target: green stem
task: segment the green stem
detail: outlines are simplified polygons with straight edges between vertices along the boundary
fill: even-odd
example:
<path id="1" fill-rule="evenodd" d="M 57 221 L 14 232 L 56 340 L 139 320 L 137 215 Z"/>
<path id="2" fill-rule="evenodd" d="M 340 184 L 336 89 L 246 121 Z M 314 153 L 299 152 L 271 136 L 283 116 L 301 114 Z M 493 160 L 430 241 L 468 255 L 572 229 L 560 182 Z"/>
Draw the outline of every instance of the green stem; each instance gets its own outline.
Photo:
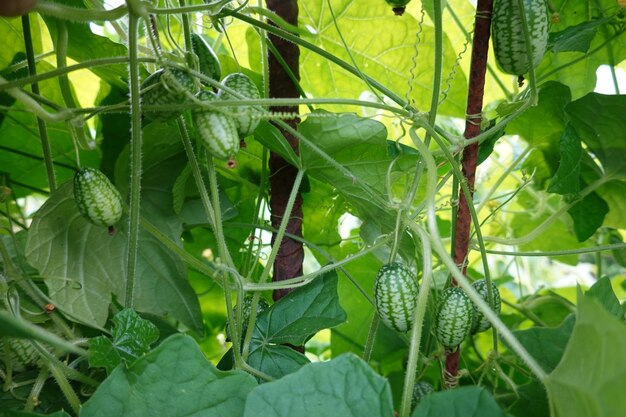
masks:
<path id="1" fill-rule="evenodd" d="M 531 94 L 530 100 L 533 106 L 538 105 L 538 92 L 536 88 L 535 66 L 533 56 L 534 58 L 534 54 L 531 33 L 530 33 L 526 11 L 525 0 L 517 0 L 523 30 L 523 34 L 528 58 L 528 64 L 529 68 L 528 72 L 529 78 L 529 87 Z"/>
<path id="2" fill-rule="evenodd" d="M 81 404 L 76 394 L 63 373 L 56 365 L 52 364 L 49 368 L 51 373 L 62 392 L 65 398 L 76 415 L 79 413 Z"/>
<path id="3" fill-rule="evenodd" d="M 293 185 L 278 231 L 276 235 L 275 242 L 282 242 L 291 214 L 295 201 L 299 193 L 301 183 L 304 176 L 304 170 L 300 169 L 297 174 L 296 178 L 294 180 Z M 263 271 L 259 279 L 259 283 L 262 284 L 266 282 L 279 250 L 280 245 L 278 244 L 273 245 L 269 256 L 266 262 L 266 266 Z M 281 285 L 289 280 L 285 280 L 276 283 Z"/>
<path id="4" fill-rule="evenodd" d="M 367 364 L 371 360 L 371 356 L 375 342 L 376 336 L 380 321 L 380 318 L 376 310 L 374 309 L 373 317 L 371 322 L 363 352 L 363 356 L 362 358 Z"/>
<path id="5" fill-rule="evenodd" d="M 602 177 L 589 185 L 579 193 L 577 199 L 569 203 L 565 204 L 551 215 L 542 223 L 526 235 L 518 238 L 504 238 L 488 236 L 483 237 L 485 241 L 511 246 L 517 246 L 525 244 L 532 241 L 544 232 L 551 226 L 566 212 L 581 201 L 583 197 L 591 193 L 604 184 L 612 180 L 610 177 Z"/>
<path id="6" fill-rule="evenodd" d="M 432 257 L 431 248 L 428 235 L 424 229 L 407 217 L 406 221 L 411 229 L 419 238 L 422 248 L 422 260 L 423 264 L 422 281 L 419 292 L 416 308 L 414 314 L 410 340 L 409 355 L 407 363 L 400 412 L 400 417 L 407 417 L 410 415 L 411 405 L 417 370 L 423 328 L 423 324 L 426 313 L 430 291 L 432 275 Z"/>
<path id="7" fill-rule="evenodd" d="M 144 218 L 141 218 L 141 225 L 143 229 L 154 237 L 162 244 L 177 255 L 193 269 L 212 278 L 221 286 L 223 286 L 223 282 L 217 276 L 217 268 L 209 264 L 207 264 L 196 258 L 183 248 L 182 248 L 175 242 Z"/>
<path id="8" fill-rule="evenodd" d="M 216 228 L 215 211 L 211 202 L 204 182 L 199 164 L 197 159 L 183 118 L 179 117 L 177 120 L 179 131 L 181 138 L 196 186 L 200 195 L 201 200 L 208 218 L 209 223 L 214 232 L 216 233 L 215 226 Z"/>
<path id="9" fill-rule="evenodd" d="M 37 116 L 37 121 L 39 133 L 48 182 L 51 193 L 57 189 L 56 179 L 50 143 L 46 125 L 43 119 Z M 26 52 L 29 72 L 31 76 L 36 74 L 36 66 L 30 24 L 29 15 L 24 15 L 22 19 L 23 32 Z M 31 87 L 34 94 L 40 95 L 39 85 L 35 82 Z"/>
<path id="10" fill-rule="evenodd" d="M 218 252 L 222 262 L 231 267 L 234 267 L 234 265 L 227 247 L 224 234 L 221 213 L 221 207 L 219 199 L 219 190 L 217 178 L 212 156 L 206 151 L 207 166 L 208 170 L 209 184 L 213 209 L 215 238 L 218 246 Z"/>
<path id="11" fill-rule="evenodd" d="M 621 243 L 619 244 L 605 245 L 575 249 L 571 249 L 559 251 L 528 252 L 506 251 L 487 249 L 486 252 L 491 254 L 508 255 L 519 257 L 540 257 L 547 256 L 545 257 L 566 256 L 591 253 L 603 251 L 622 250 L 626 249 L 626 243 Z"/>
<path id="12" fill-rule="evenodd" d="M 264 283 L 245 283 L 243 287 L 245 291 L 257 291 L 272 290 L 286 288 L 296 288 L 306 285 L 322 274 L 338 268 L 377 250 L 382 247 L 386 246 L 394 237 L 393 233 L 380 239 L 374 244 L 353 255 L 348 256 L 342 260 L 326 265 L 314 272 L 297 277 L 278 282 Z"/>
<path id="13" fill-rule="evenodd" d="M 42 390 L 49 375 L 49 368 L 42 368 L 39 373 L 32 387 L 23 411 L 32 412 L 36 406 L 38 402 L 40 394 Z"/>
<path id="14" fill-rule="evenodd" d="M 139 233 L 140 217 L 140 197 L 142 166 L 142 138 L 139 65 L 137 61 L 138 55 L 138 34 L 139 18 L 132 9 L 129 18 L 129 27 L 128 31 L 129 41 L 128 47 L 129 53 L 129 71 L 131 122 L 131 138 L 130 151 L 131 151 L 130 205 L 126 285 L 124 305 L 132 309 L 134 305 Z"/>

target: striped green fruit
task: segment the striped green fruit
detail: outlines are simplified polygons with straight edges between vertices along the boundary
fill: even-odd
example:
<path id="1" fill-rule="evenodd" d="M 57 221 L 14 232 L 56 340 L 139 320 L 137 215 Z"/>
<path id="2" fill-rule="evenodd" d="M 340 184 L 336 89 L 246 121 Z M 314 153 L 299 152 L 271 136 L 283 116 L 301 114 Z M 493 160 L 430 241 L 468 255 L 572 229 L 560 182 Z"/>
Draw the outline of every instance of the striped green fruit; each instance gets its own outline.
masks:
<path id="1" fill-rule="evenodd" d="M 26 368 L 35 366 L 40 356 L 30 340 L 26 339 L 22 339 L 5 337 L 0 337 L 0 358 L 5 359 L 11 362 L 13 370 L 18 371 L 22 371 Z"/>
<path id="2" fill-rule="evenodd" d="M 449 349 L 453 349 L 461 343 L 468 334 L 472 323 L 473 313 L 473 308 L 471 300 L 461 288 L 457 287 L 448 287 L 442 293 L 437 307 L 435 333 L 438 340 L 443 346 Z"/>
<path id="3" fill-rule="evenodd" d="M 528 56 L 522 21 L 518 0 L 495 0 L 492 18 L 492 32 L 494 52 L 497 64 L 504 72 L 515 75 L 521 75 L 527 73 L 531 66 L 535 67 L 539 65 L 546 51 L 548 38 L 549 24 L 549 17 L 546 0 L 523 0 L 525 15 L 531 42 L 532 56 Z"/>
<path id="4" fill-rule="evenodd" d="M 407 267 L 399 263 L 393 262 L 382 266 L 376 275 L 374 292 L 375 298 L 375 307 L 382 321 L 389 327 L 397 331 L 402 333 L 407 331 L 411 328 L 417 303 L 418 293 L 418 286 L 416 277 Z"/>
<path id="5" fill-rule="evenodd" d="M 242 337 L 245 335 L 252 310 L 252 302 L 253 296 L 248 294 L 244 298 L 242 306 L 242 318 L 243 328 L 241 329 Z M 257 320 L 259 315 L 270 307 L 268 303 L 265 299 L 261 297 L 257 304 Z M 227 341 L 231 339 L 230 331 L 230 327 L 227 323 L 226 329 Z M 233 310 L 233 316 L 234 318 L 237 306 L 235 306 Z"/>
<path id="6" fill-rule="evenodd" d="M 192 48 L 193 52 L 197 55 L 199 62 L 199 69 L 202 74 L 214 80 L 219 81 L 221 77 L 221 66 L 218 58 L 212 49 L 201 35 L 194 33 L 191 34 Z"/>
<path id="7" fill-rule="evenodd" d="M 100 226 L 111 227 L 119 221 L 123 213 L 123 209 L 122 198 L 119 192 L 109 180 L 104 173 L 94 168 L 86 167 L 79 170 L 74 177 L 74 197 L 80 213 L 91 223 Z"/>
<path id="8" fill-rule="evenodd" d="M 232 117 L 223 113 L 204 107 L 198 107 L 192 111 L 192 116 L 196 132 L 198 136 L 203 142 L 206 148 L 211 155 L 219 159 L 226 160 L 232 160 L 240 148 L 240 142 L 235 121 Z M 218 100 L 216 95 L 204 89 L 196 96 L 198 100 L 206 103 Z"/>
<path id="9" fill-rule="evenodd" d="M 491 327 L 491 323 L 486 318 L 482 312 L 478 309 L 476 305 L 473 304 L 473 317 L 471 329 L 471 334 L 475 334 L 486 330 Z M 488 302 L 488 289 L 486 279 L 482 279 L 474 282 L 472 285 L 485 301 Z M 493 300 L 494 312 L 499 315 L 501 308 L 501 299 L 499 291 L 497 287 L 492 280 L 491 285 Z"/>
<path id="10" fill-rule="evenodd" d="M 241 105 L 243 106 L 233 106 L 229 109 L 236 123 L 238 132 L 241 137 L 245 137 L 251 135 L 258 125 L 260 120 L 257 116 L 261 111 L 250 106 Z M 251 79 L 243 73 L 231 73 L 221 81 L 223 85 L 236 92 L 245 99 L 259 99 L 260 95 L 259 90 Z M 241 97 L 236 97 L 221 88 L 217 95 L 224 100 L 241 100 Z"/>
<path id="11" fill-rule="evenodd" d="M 427 381 L 421 380 L 423 381 L 416 381 L 414 386 L 412 398 L 412 406 L 414 407 L 424 397 L 429 394 L 435 392 L 434 388 L 431 383 Z"/>
<path id="12" fill-rule="evenodd" d="M 168 106 L 183 104 L 188 101 L 189 97 L 194 95 L 197 90 L 194 80 L 190 74 L 185 71 L 175 68 L 164 68 L 156 71 L 146 78 L 141 85 L 141 94 L 143 106 L 158 106 L 164 108 L 154 109 L 143 109 L 143 113 L 146 120 L 151 121 L 167 121 L 179 116 L 185 111 L 180 108 L 168 108 Z"/>

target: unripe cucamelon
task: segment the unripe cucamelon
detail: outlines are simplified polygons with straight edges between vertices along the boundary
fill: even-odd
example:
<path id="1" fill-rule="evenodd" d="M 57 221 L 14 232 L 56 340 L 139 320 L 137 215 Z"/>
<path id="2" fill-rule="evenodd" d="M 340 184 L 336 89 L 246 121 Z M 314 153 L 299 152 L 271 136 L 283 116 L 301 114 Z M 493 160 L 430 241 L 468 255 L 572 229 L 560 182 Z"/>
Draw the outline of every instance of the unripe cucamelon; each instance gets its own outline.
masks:
<path id="1" fill-rule="evenodd" d="M 74 198 L 80 213 L 91 223 L 100 226 L 111 227 L 119 221 L 123 213 L 123 206 L 122 198 L 119 192 L 109 180 L 104 173 L 94 168 L 86 167 L 79 170 L 74 177 Z"/>
<path id="2" fill-rule="evenodd" d="M 260 119 L 256 116 L 260 111 L 250 106 L 243 105 L 241 106 L 233 106 L 229 108 L 236 123 L 238 133 L 242 138 L 251 135 L 258 125 Z M 260 95 L 259 90 L 251 79 L 243 73 L 231 73 L 222 80 L 222 84 L 228 88 L 236 92 L 245 99 L 259 99 Z M 224 100 L 236 100 L 241 98 L 234 96 L 221 88 L 217 95 Z"/>
<path id="3" fill-rule="evenodd" d="M 394 262 L 382 266 L 378 272 L 375 281 L 375 307 L 381 319 L 386 325 L 395 330 L 402 333 L 407 331 L 411 328 L 417 302 L 418 294 L 418 286 L 416 277 L 407 267 L 399 263 Z"/>
<path id="4" fill-rule="evenodd" d="M 473 334 L 484 331 L 490 328 L 491 324 L 477 307 L 477 306 L 473 304 L 473 310 L 474 310 L 471 330 L 471 334 Z M 488 291 L 487 282 L 484 278 L 480 280 L 476 281 L 472 284 L 474 288 L 487 303 L 488 300 Z M 492 280 L 491 285 L 493 301 L 493 311 L 497 314 L 499 314 L 501 309 L 501 298 L 497 287 Z"/>
<path id="5" fill-rule="evenodd" d="M 203 37 L 193 32 L 191 35 L 192 46 L 193 52 L 197 55 L 199 62 L 199 69 L 201 73 L 214 80 L 219 81 L 221 77 L 221 66 L 219 60 L 214 52 Z"/>
<path id="6" fill-rule="evenodd" d="M 192 116 L 196 132 L 199 138 L 203 141 L 204 145 L 210 154 L 218 159 L 227 160 L 232 160 L 238 151 L 240 146 L 240 142 L 235 121 L 232 117 L 214 110 L 203 107 L 198 107 L 192 111 Z M 218 99 L 214 94 L 204 89 L 196 96 L 198 100 L 207 103 Z"/>
<path id="7" fill-rule="evenodd" d="M 438 340 L 443 346 L 449 349 L 453 349 L 461 343 L 468 334 L 472 323 L 473 313 L 473 306 L 471 300 L 461 288 L 457 287 L 450 287 L 445 289 L 442 293 L 437 307 L 435 333 Z"/>
<path id="8" fill-rule="evenodd" d="M 495 0 L 492 18 L 492 32 L 494 52 L 498 66 L 505 72 L 514 75 L 521 75 L 527 73 L 531 66 L 535 67 L 539 65 L 546 51 L 548 38 L 549 23 L 549 14 L 545 0 L 523 0 L 524 12 L 531 43 L 532 57 L 528 56 L 524 32 L 524 27 L 519 6 L 518 0 Z"/>
<path id="9" fill-rule="evenodd" d="M 387 3 L 391 6 L 394 13 L 394 14 L 399 16 L 403 15 L 407 4 L 411 1 L 409 0 L 386 0 Z"/>
<path id="10" fill-rule="evenodd" d="M 36 365 L 39 358 L 39 355 L 31 341 L 27 339 L 23 339 L 4 337 L 0 337 L 0 358 L 10 361 L 14 371 L 22 371 L 26 368 Z"/>
<path id="11" fill-rule="evenodd" d="M 180 69 L 174 68 L 164 68 L 156 71 L 146 78 L 141 85 L 141 94 L 143 106 L 164 106 L 164 109 L 157 109 L 143 110 L 144 117 L 150 121 L 167 121 L 179 116 L 183 113 L 183 109 L 168 109 L 167 106 L 184 104 L 197 91 L 194 80 L 190 74 Z"/>
<path id="12" fill-rule="evenodd" d="M 252 303 L 253 295 L 245 295 L 242 306 L 242 322 L 243 326 L 241 330 L 242 337 L 245 335 L 252 310 Z M 259 315 L 270 307 L 266 300 L 263 298 L 259 298 L 256 309 L 257 313 L 257 319 Z M 227 324 L 226 329 L 227 340 L 231 339 L 230 329 L 230 325 Z M 233 317 L 238 306 L 234 306 Z"/>
<path id="13" fill-rule="evenodd" d="M 415 407 L 420 400 L 427 395 L 435 391 L 433 385 L 427 381 L 421 380 L 423 381 L 416 381 L 414 387 L 412 398 L 412 407 Z"/>

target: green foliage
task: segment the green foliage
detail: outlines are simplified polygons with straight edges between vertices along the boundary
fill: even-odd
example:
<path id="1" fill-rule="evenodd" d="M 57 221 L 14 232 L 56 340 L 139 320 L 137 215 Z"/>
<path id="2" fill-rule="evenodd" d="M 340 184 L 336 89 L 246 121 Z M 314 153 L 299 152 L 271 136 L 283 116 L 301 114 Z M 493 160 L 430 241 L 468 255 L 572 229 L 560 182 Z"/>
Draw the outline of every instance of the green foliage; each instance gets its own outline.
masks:
<path id="1" fill-rule="evenodd" d="M 112 322 L 112 338 L 100 336 L 91 339 L 89 343 L 90 349 L 89 363 L 91 367 L 105 367 L 109 375 L 115 367 L 121 363 L 129 364 L 149 351 L 149 346 L 158 339 L 159 335 L 157 327 L 149 321 L 141 318 L 134 310 L 125 309 L 113 317 Z"/>
<path id="2" fill-rule="evenodd" d="M 478 415 L 488 417 L 505 417 L 506 415 L 503 410 L 499 407 L 489 392 L 482 388 L 475 387 L 463 387 L 450 391 L 436 393 L 428 396 L 422 400 L 411 415 L 413 417 L 434 417 L 444 415 L 452 417 L 458 417 L 472 415 Z"/>
<path id="3" fill-rule="evenodd" d="M 27 19 L 0 19 L 0 213 L 0 376 L 0 416 L 192 415 L 267 416 L 308 415 L 439 416 L 611 416 L 626 408 L 618 390 L 624 377 L 624 213 L 626 209 L 625 95 L 619 95 L 620 63 L 624 58 L 624 13 L 613 1 L 555 0 L 548 46 L 544 46 L 545 8 L 526 16 L 542 33 L 531 33 L 532 48 L 543 56 L 533 78 L 524 84 L 500 71 L 488 52 L 487 69 L 470 56 L 475 45 L 489 46 L 474 23 L 476 6 L 464 0 L 413 2 L 404 1 L 298 0 L 298 27 L 261 5 L 242 2 L 126 2 L 112 11 L 103 1 L 41 0 Z M 112 233 L 87 221 L 72 195 L 72 176 L 81 167 L 92 167 L 110 179 L 119 196 Z M 482 112 L 472 215 L 458 210 L 459 185 L 471 185 L 456 170 L 472 168 L 459 160 L 478 114 L 467 115 L 466 103 L 479 101 Z M 443 291 L 456 269 L 448 254 L 458 255 L 479 296 L 486 300 L 484 276 L 496 277 L 494 330 L 484 332 L 491 324 L 460 288 Z M 401 334 L 383 323 L 375 276 L 390 259 L 399 262 L 387 277 L 412 283 L 406 299 L 387 298 L 382 310 L 402 313 Z M 286 288 L 294 290 L 265 309 L 245 308 L 246 299 L 267 300 Z M 295 83 L 301 98 L 276 98 L 281 82 Z M 457 346 L 461 371 L 457 379 L 444 368 Z M 471 221 L 468 256 L 455 232 Z M 469 74 L 474 92 L 484 69 L 486 82 L 482 96 L 467 96 Z M 283 238 L 303 244 L 304 254 L 276 247 Z M 300 56 L 281 56 L 276 52 L 285 43 L 296 43 Z M 527 53 L 524 37 L 515 32 L 516 58 Z M 300 276 L 274 282 L 284 264 Z M 577 287 L 597 277 L 593 286 L 575 302 Z M 598 66 L 612 74 L 603 82 L 595 93 Z M 495 0 L 511 13 L 519 1 Z M 15 342 L 29 349 L 29 356 L 15 356 Z M 413 395 L 423 392 L 425 380 L 432 384 L 416 406 Z M 518 24 L 496 27 L 510 36 Z M 283 67 L 291 59 L 300 63 L 291 73 Z M 296 174 L 300 189 L 287 189 Z M 280 111 L 298 107 L 300 115 Z"/>
<path id="4" fill-rule="evenodd" d="M 242 415 L 246 397 L 256 384 L 252 377 L 241 371 L 222 372 L 217 370 L 202 354 L 194 340 L 188 336 L 176 335 L 169 338 L 153 351 L 136 361 L 127 368 L 117 367 L 106 380 L 98 388 L 90 400 L 82 406 L 80 417 L 135 415 L 164 415 L 179 416 L 196 414 L 201 415 Z"/>
<path id="5" fill-rule="evenodd" d="M 598 416 L 618 415 L 626 408 L 626 400 L 620 393 L 620 383 L 626 376 L 626 368 L 621 356 L 626 348 L 626 334 L 623 321 L 618 320 L 600 306 L 598 302 L 589 297 L 580 297 L 578 305 L 576 323 L 573 329 L 571 339 L 564 353 L 563 358 L 545 382 L 554 412 L 560 415 L 593 417 Z"/>
<path id="6" fill-rule="evenodd" d="M 351 354 L 345 354 L 325 363 L 313 363 L 305 366 L 297 372 L 271 383 L 260 385 L 251 392 L 246 403 L 244 417 L 251 417 L 261 415 L 269 417 L 284 417 L 296 415 L 366 415 L 374 417 L 393 417 L 390 389 L 387 381 L 378 375 L 363 361 Z"/>

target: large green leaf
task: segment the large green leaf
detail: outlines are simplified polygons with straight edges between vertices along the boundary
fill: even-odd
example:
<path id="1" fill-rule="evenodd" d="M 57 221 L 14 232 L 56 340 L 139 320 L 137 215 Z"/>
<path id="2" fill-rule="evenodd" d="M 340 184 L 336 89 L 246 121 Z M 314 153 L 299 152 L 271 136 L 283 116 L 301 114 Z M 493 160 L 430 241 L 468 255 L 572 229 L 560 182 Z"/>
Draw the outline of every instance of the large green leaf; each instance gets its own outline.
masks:
<path id="1" fill-rule="evenodd" d="M 624 116 L 626 112 L 626 95 L 617 95 L 613 96 L 591 93 L 567 105 L 566 112 L 570 119 L 570 122 L 589 149 L 602 164 L 606 176 L 613 178 L 626 179 L 626 138 Z"/>
<path id="2" fill-rule="evenodd" d="M 410 83 L 412 87 L 411 99 L 419 109 L 429 110 L 431 101 L 433 78 L 432 64 L 435 52 L 433 27 L 425 24 L 420 27 L 418 21 L 408 13 L 400 19 L 392 13 L 388 4 L 383 1 L 368 2 L 367 6 L 356 0 L 340 0 L 331 2 L 337 26 L 333 22 L 328 1 L 302 1 L 299 5 L 299 26 L 307 29 L 314 34 L 309 40 L 328 52 L 351 64 L 353 60 L 362 72 L 374 78 L 404 99 Z M 301 56 L 301 80 L 304 90 L 316 97 L 338 97 L 355 99 L 369 89 L 366 83 L 317 54 L 303 48 Z M 438 109 L 443 113 L 458 116 L 465 115 L 466 93 L 466 79 L 464 73 L 457 68 L 448 97 Z M 442 89 L 447 89 L 447 75 L 451 73 L 456 59 L 455 49 L 444 32 L 443 56 L 444 60 Z M 410 75 L 414 57 L 417 68 L 413 71 L 415 79 Z M 415 51 L 416 34 L 421 28 L 419 42 Z M 351 57 L 346 50 L 342 41 L 342 37 L 350 51 Z"/>
<path id="3" fill-rule="evenodd" d="M 506 417 L 505 412 L 500 408 L 491 395 L 486 389 L 475 386 L 466 386 L 457 389 L 430 394 L 423 399 L 410 416 L 415 417 L 437 417 L 441 416 L 452 417 Z"/>
<path id="4" fill-rule="evenodd" d="M 248 396 L 244 416 L 249 417 L 344 416 L 393 417 L 393 411 L 391 393 L 387 381 L 376 373 L 363 361 L 351 354 L 345 354 L 330 361 L 306 365 L 299 370 L 276 381 L 257 386 Z"/>
<path id="5" fill-rule="evenodd" d="M 188 336 L 176 335 L 169 338 L 153 351 L 137 361 L 127 369 L 122 366 L 118 367 L 98 388 L 90 400 L 82 406 L 80 417 L 132 417 L 155 416 L 185 417 L 189 416 L 208 417 L 228 416 L 233 417 L 242 416 L 246 397 L 256 384 L 254 378 L 241 371 L 219 372 L 203 355 L 195 341 Z"/>
<path id="6" fill-rule="evenodd" d="M 390 170 L 394 158 L 389 154 L 385 127 L 379 122 L 348 113 L 334 114 L 319 110 L 314 117 L 310 117 L 300 125 L 300 131 L 307 141 L 301 142 L 300 149 L 303 164 L 309 175 L 334 187 L 343 197 L 355 214 L 364 221 L 371 222 L 380 233 L 386 233 L 395 226 L 396 213 L 390 205 L 387 190 L 387 179 L 389 175 L 394 189 L 404 190 L 405 183 L 411 180 L 418 155 L 405 153 L 398 157 Z"/>
<path id="7" fill-rule="evenodd" d="M 276 344 L 283 344 L 287 343 L 298 346 L 302 345 L 314 334 L 320 330 L 336 326 L 344 321 L 346 317 L 344 311 L 339 304 L 339 299 L 337 293 L 337 275 L 335 271 L 330 271 L 317 278 L 307 285 L 298 289 L 275 303 L 259 317 L 255 327 L 253 338 L 254 343 L 264 345 L 269 343 Z"/>
<path id="8" fill-rule="evenodd" d="M 73 197 L 71 182 L 67 182 L 52 195 L 35 215 L 28 235 L 25 254 L 28 260 L 45 279 L 51 299 L 57 307 L 75 320 L 91 325 L 102 327 L 107 318 L 112 295 L 124 301 L 126 272 L 127 218 L 123 217 L 116 227 L 117 233 L 111 237 L 106 228 L 94 226 L 80 215 Z M 140 311 L 163 315 L 170 315 L 192 328 L 201 328 L 200 313 L 197 298 L 188 283 L 184 264 L 152 236 L 141 231 L 139 238 L 139 251 L 135 293 L 135 308 Z"/>
<path id="9" fill-rule="evenodd" d="M 548 328 L 534 327 L 529 329 L 514 331 L 514 335 L 524 347 L 547 372 L 552 371 L 560 361 L 571 334 L 575 321 L 575 317 L 570 314 L 558 327 L 552 328 Z"/>
<path id="10" fill-rule="evenodd" d="M 576 323 L 572 335 L 561 362 L 545 381 L 554 415 L 573 417 L 594 417 L 621 416 L 626 408 L 626 398 L 623 394 L 623 383 L 626 379 L 626 364 L 623 359 L 626 348 L 626 326 L 608 312 L 592 297 L 580 297 L 578 307 Z"/>

